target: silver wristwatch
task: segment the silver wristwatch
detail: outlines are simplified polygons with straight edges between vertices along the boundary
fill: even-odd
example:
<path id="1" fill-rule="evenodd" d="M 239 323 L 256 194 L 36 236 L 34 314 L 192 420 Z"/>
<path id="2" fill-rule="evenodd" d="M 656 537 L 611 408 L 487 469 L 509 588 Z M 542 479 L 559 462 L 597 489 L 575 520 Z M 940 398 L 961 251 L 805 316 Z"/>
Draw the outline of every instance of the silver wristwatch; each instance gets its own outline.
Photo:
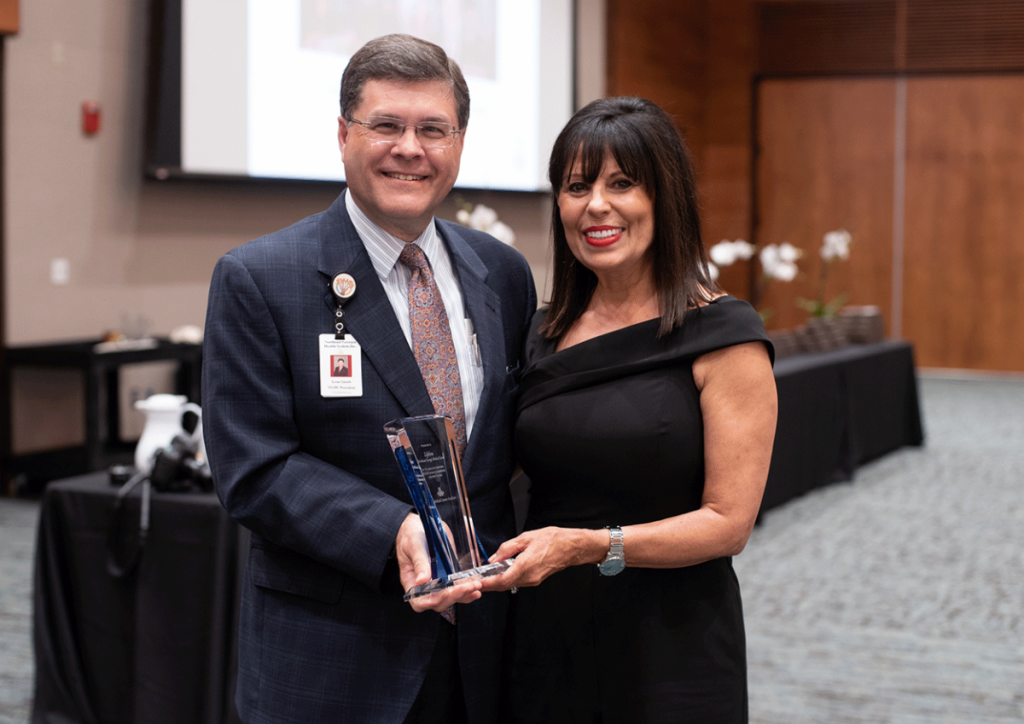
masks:
<path id="1" fill-rule="evenodd" d="M 615 575 L 621 572 L 626 566 L 624 555 L 623 543 L 624 537 L 622 530 L 618 527 L 609 527 L 610 547 L 607 556 L 598 566 L 599 571 L 602 575 L 609 576 Z"/>

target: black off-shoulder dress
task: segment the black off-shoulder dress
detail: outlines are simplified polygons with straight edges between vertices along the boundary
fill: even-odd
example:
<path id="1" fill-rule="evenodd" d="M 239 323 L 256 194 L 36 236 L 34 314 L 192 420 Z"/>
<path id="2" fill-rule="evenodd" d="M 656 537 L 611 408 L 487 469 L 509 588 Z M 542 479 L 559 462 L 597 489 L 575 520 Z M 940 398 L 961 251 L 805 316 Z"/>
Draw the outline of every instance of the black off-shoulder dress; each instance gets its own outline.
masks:
<path id="1" fill-rule="evenodd" d="M 757 340 L 771 347 L 759 316 L 747 302 L 726 296 L 687 314 L 684 324 L 665 338 L 657 339 L 658 319 L 630 326 L 556 352 L 555 343 L 537 334 L 545 310 L 537 312 L 528 342 L 516 428 L 516 445 L 521 464 L 532 484 L 526 529 L 554 526 L 593 528 L 651 522 L 700 508 L 704 477 L 703 424 L 691 363 L 704 353 Z M 672 570 L 629 568 L 614 577 L 601 576 L 594 565 L 576 566 L 553 575 L 537 587 L 522 588 L 515 598 L 508 713 L 514 722 L 666 722 L 735 723 L 747 721 L 745 640 L 739 586 L 729 557 Z"/>

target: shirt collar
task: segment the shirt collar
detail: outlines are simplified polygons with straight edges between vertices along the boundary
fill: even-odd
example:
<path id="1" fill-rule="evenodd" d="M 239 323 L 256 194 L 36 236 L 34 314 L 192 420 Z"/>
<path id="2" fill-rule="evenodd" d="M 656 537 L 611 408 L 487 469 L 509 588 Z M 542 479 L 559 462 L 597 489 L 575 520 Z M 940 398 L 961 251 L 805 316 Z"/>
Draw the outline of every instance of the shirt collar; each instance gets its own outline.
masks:
<path id="1" fill-rule="evenodd" d="M 409 243 L 383 230 L 367 217 L 346 190 L 345 195 L 346 208 L 359 236 L 368 252 L 377 275 L 383 281 L 388 277 L 395 266 L 403 249 Z M 438 254 L 443 253 L 433 217 L 423 233 L 412 242 L 420 246 L 429 261 L 436 259 Z"/>

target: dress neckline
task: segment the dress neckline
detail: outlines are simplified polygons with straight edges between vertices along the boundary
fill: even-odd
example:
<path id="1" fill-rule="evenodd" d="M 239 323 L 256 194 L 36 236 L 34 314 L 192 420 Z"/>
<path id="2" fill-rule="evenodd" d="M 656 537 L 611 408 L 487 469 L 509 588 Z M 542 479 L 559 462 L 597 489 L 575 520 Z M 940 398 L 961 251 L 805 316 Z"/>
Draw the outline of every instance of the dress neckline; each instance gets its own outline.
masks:
<path id="1" fill-rule="evenodd" d="M 724 294 L 705 306 L 687 310 L 685 322 L 664 337 L 657 337 L 657 320 L 647 320 L 594 337 L 558 352 L 554 351 L 555 342 L 540 335 L 539 330 L 545 315 L 545 310 L 540 310 L 535 317 L 525 351 L 525 362 L 520 379 L 520 397 L 518 406 L 519 412 L 551 395 L 656 369 L 660 367 L 688 364 L 701 355 L 724 347 L 751 341 L 763 341 L 770 347 L 761 319 L 748 302 Z"/>
<path id="2" fill-rule="evenodd" d="M 548 349 L 546 357 L 570 352 L 590 343 L 600 343 L 606 341 L 610 338 L 620 334 L 625 334 L 653 324 L 660 324 L 660 316 L 625 326 L 599 334 L 560 350 L 557 348 L 557 340 L 548 340 Z M 704 308 L 712 305 L 722 299 L 732 298 L 724 294 L 713 299 L 704 306 L 687 309 L 685 313 L 686 318 Z"/>

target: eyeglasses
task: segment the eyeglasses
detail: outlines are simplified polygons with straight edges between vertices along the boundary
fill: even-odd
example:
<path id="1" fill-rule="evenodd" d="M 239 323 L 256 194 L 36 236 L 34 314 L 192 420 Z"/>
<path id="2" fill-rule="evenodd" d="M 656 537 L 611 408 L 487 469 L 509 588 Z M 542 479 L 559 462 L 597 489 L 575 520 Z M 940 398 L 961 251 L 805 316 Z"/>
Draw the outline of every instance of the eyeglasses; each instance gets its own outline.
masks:
<path id="1" fill-rule="evenodd" d="M 426 148 L 443 148 L 453 146 L 455 135 L 462 132 L 450 124 L 432 121 L 428 121 L 417 124 L 405 124 L 401 119 L 377 116 L 369 116 L 364 122 L 353 118 L 346 119 L 351 123 L 355 123 L 366 127 L 366 133 L 374 142 L 383 143 L 393 143 L 398 141 L 404 133 L 406 128 L 413 127 L 420 145 Z"/>

